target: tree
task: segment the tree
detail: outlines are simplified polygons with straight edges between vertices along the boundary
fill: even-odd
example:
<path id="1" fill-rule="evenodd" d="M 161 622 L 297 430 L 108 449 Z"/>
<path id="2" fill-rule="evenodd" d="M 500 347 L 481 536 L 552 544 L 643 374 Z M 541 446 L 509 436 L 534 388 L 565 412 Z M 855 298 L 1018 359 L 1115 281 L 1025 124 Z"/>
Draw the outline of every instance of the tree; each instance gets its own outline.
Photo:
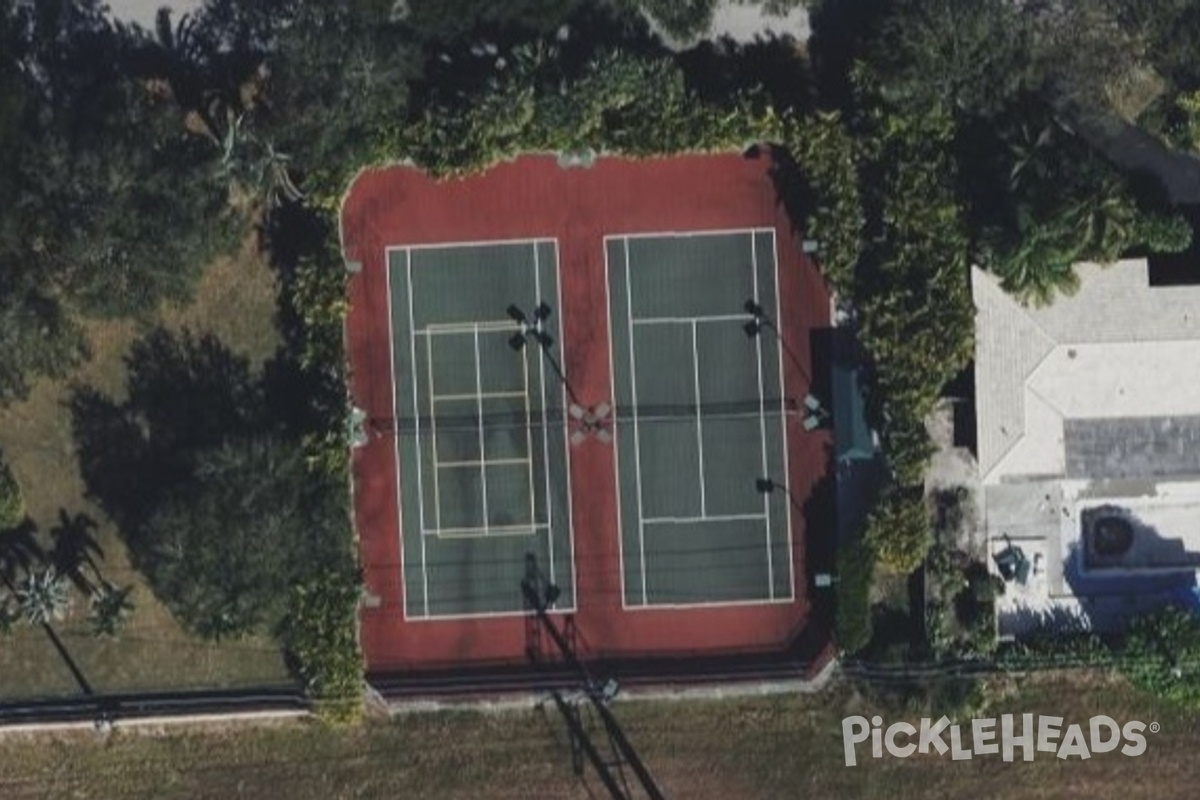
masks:
<path id="1" fill-rule="evenodd" d="M 1200 65 L 1195 57 L 1197 45 L 1200 41 L 1200 7 L 1192 0 L 1099 0 L 1101 6 L 1111 13 L 1112 17 L 1130 37 L 1143 43 L 1145 56 L 1164 77 L 1178 90 L 1200 89 Z"/>
<path id="2" fill-rule="evenodd" d="M 188 629 L 210 639 L 274 629 L 285 615 L 290 588 L 323 570 L 345 568 L 350 555 L 344 516 L 344 485 L 308 472 L 301 449 L 294 443 L 270 437 L 231 442 L 197 452 L 192 460 L 192 479 L 169 489 L 133 543 L 135 555 L 156 593 Z"/>
<path id="3" fill-rule="evenodd" d="M 116 638 L 123 629 L 134 609 L 132 599 L 133 585 L 118 587 L 104 580 L 93 592 L 89 599 L 90 614 L 88 619 L 93 635 L 100 637 Z"/>
<path id="4" fill-rule="evenodd" d="M 899 0 L 886 18 L 872 53 L 872 61 L 877 64 L 883 80 L 881 88 L 890 101 L 914 111 L 945 103 L 958 114 L 992 117 L 1001 112 L 1014 97 L 1040 89 L 1046 78 L 1043 66 L 1029 54 L 1033 46 L 1033 19 L 1017 4 L 991 0 Z"/>
<path id="5" fill-rule="evenodd" d="M 1073 133 L 1063 128 L 1044 106 L 1031 101 L 1024 120 L 991 127 L 990 133 L 975 132 L 977 151 L 972 172 L 978 179 L 971 191 L 973 217 L 978 228 L 978 256 L 980 263 L 1000 276 L 1006 289 L 1026 301 L 1041 304 L 1052 302 L 1055 292 L 1072 293 L 1079 284 L 1073 266 L 1083 260 L 1109 264 L 1133 249 L 1147 249 L 1156 252 L 1176 252 L 1190 245 L 1190 227 L 1158 194 L 1136 189 L 1132 182 Z M 994 135 L 990 144 L 980 144 L 978 139 Z"/>
<path id="6" fill-rule="evenodd" d="M 361 713 L 363 688 L 362 659 L 355 634 L 355 623 L 361 592 L 358 580 L 346 571 L 328 570 L 292 588 L 280 632 L 284 645 L 294 659 L 308 695 L 317 702 L 318 712 L 325 718 L 333 721 L 352 720 Z"/>
<path id="7" fill-rule="evenodd" d="M 875 574 L 875 555 L 871 549 L 859 540 L 841 548 L 838 554 L 837 589 L 835 605 L 835 628 L 838 647 L 844 654 L 854 654 L 864 649 L 872 638 L 872 613 L 870 596 Z"/>
<path id="8" fill-rule="evenodd" d="M 901 572 L 910 572 L 920 566 L 933 543 L 933 535 L 930 514 L 920 491 L 894 489 L 884 496 L 868 519 L 864 542 L 876 552 L 881 563 Z"/>
<path id="9" fill-rule="evenodd" d="M 15 595 L 24 620 L 31 625 L 47 625 L 54 621 L 61 621 L 69 613 L 71 605 L 70 584 L 52 568 L 44 568 L 31 571 L 17 584 Z"/>
<path id="10" fill-rule="evenodd" d="M 944 386 L 962 370 L 973 354 L 973 307 L 968 280 L 969 239 L 958 194 L 957 164 L 951 147 L 955 127 L 947 108 L 929 109 L 922 114 L 891 109 L 880 102 L 867 85 L 863 90 L 869 141 L 865 150 L 874 157 L 864 172 L 864 185 L 869 187 L 866 246 L 857 273 L 854 303 L 859 315 L 860 339 L 873 364 L 871 406 L 880 425 L 885 451 L 897 482 L 904 486 L 920 485 L 931 446 L 924 425 Z M 887 561 L 883 550 L 878 550 L 881 560 Z"/>

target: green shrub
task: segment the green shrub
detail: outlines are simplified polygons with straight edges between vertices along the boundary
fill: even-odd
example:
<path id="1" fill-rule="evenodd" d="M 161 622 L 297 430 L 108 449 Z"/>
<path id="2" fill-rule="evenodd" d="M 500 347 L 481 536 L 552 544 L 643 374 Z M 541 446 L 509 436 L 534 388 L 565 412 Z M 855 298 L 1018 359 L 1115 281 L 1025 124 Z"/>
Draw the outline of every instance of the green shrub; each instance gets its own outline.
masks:
<path id="1" fill-rule="evenodd" d="M 1167 607 L 1156 612 L 1138 617 L 1133 622 L 1120 650 L 1122 668 L 1133 684 L 1163 699 L 1191 707 L 1200 707 L 1200 617 L 1176 607 Z"/>
<path id="2" fill-rule="evenodd" d="M 25 518 L 25 508 L 21 489 L 15 477 L 0 454 L 0 529 L 10 528 L 19 524 Z"/>
<path id="3" fill-rule="evenodd" d="M 1080 630 L 1065 632 L 1047 629 L 1019 641 L 1007 643 L 998 649 L 995 660 L 998 665 L 1010 670 L 1070 667 L 1082 667 L 1105 668 L 1113 666 L 1114 658 L 1108 643 L 1090 631 Z"/>
<path id="4" fill-rule="evenodd" d="M 881 563 L 901 572 L 911 572 L 920 566 L 933 543 L 933 536 L 930 515 L 922 494 L 915 490 L 894 489 L 884 496 L 868 520 L 864 539 L 877 555 Z"/>
<path id="5" fill-rule="evenodd" d="M 640 56 L 619 50 L 602 50 L 572 75 L 564 77 L 559 51 L 549 45 L 515 49 L 505 72 L 470 91 L 434 94 L 410 122 L 394 129 L 381 149 L 413 160 L 418 166 L 439 177 L 476 172 L 525 152 L 579 152 L 587 149 L 636 157 L 676 153 L 738 150 L 750 143 L 780 140 L 782 121 L 753 94 L 737 97 L 723 107 L 707 103 L 688 87 L 682 70 L 673 59 Z"/>
<path id="6" fill-rule="evenodd" d="M 846 654 L 854 654 L 866 647 L 873 635 L 870 596 L 875 570 L 875 556 L 871 549 L 859 541 L 840 550 L 838 557 L 838 579 L 835 606 L 835 633 L 839 649 Z"/>
<path id="7" fill-rule="evenodd" d="M 858 161 L 860 154 L 855 140 L 836 113 L 821 113 L 814 117 L 797 120 L 791 117 L 785 120 L 785 145 L 795 161 L 809 194 L 805 235 L 819 243 L 818 263 L 824 276 L 832 288 L 849 299 L 853 297 L 855 273 L 863 248 L 865 217 L 859 186 Z"/>
<path id="8" fill-rule="evenodd" d="M 167 491 L 149 519 L 131 540 L 132 550 L 156 594 L 191 632 L 213 639 L 275 629 L 287 611 L 287 594 L 292 586 L 326 570 L 343 567 L 349 560 L 351 537 L 345 507 L 345 483 L 311 471 L 297 442 L 274 437 L 262 437 L 202 450 L 194 455 L 190 479 Z"/>
<path id="9" fill-rule="evenodd" d="M 281 637 L 285 647 L 294 660 L 307 694 L 312 698 L 318 715 L 330 722 L 341 723 L 355 721 L 362 713 L 364 687 L 362 658 L 357 641 L 356 617 L 360 591 L 357 580 L 347 573 L 331 571 L 294 587 L 289 594 L 288 611 L 281 627 Z"/>

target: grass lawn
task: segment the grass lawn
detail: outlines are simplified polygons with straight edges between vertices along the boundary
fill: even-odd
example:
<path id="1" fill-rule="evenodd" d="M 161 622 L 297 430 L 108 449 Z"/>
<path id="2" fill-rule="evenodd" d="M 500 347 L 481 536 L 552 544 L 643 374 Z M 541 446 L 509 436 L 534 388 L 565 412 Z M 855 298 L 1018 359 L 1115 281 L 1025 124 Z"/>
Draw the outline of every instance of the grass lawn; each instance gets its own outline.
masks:
<path id="1" fill-rule="evenodd" d="M 76 455 L 67 400 L 74 386 L 89 386 L 120 400 L 125 392 L 125 355 L 131 342 L 151 324 L 119 321 L 89 323 L 86 330 L 93 356 L 66 379 L 38 381 L 27 401 L 0 410 L 0 446 L 23 488 L 29 513 L 43 536 L 58 523 L 61 514 L 85 514 L 98 522 L 96 539 L 103 552 L 102 571 L 115 584 L 135 583 L 135 610 L 125 634 L 117 642 L 96 640 L 86 629 L 86 600 L 76 592 L 72 617 L 58 628 L 64 643 L 96 691 L 242 685 L 278 681 L 287 677 L 277 648 L 265 639 L 208 644 L 187 636 L 164 607 L 157 603 L 139 575 L 130 567 L 122 540 L 112 523 L 86 498 Z M 249 242 L 235 257 L 219 260 L 208 269 L 192 303 L 183 308 L 164 308 L 152 322 L 173 329 L 188 328 L 197 333 L 213 332 L 229 346 L 258 364 L 274 352 L 279 340 L 274 325 L 276 290 L 274 274 Z M 0 699 L 77 692 L 77 686 L 42 631 L 22 626 L 0 642 Z"/>
<path id="2" fill-rule="evenodd" d="M 621 702 L 615 710 L 668 797 L 684 800 L 777 800 L 789 798 L 953 798 L 1138 800 L 1195 797 L 1200 765 L 1195 756 L 1200 732 L 1195 716 L 1158 707 L 1114 678 L 1034 677 L 1003 691 L 994 711 L 1056 714 L 1084 724 L 1093 713 L 1162 724 L 1161 732 L 1147 735 L 1147 751 L 1138 758 L 1102 753 L 1087 761 L 1063 761 L 1041 752 L 1033 763 L 1005 763 L 997 755 L 956 762 L 947 757 L 873 760 L 852 769 L 844 766 L 839 721 L 848 714 L 876 711 L 845 686 L 819 695 L 692 702 Z M 61 738 L 0 739 L 0 790 L 5 798 L 285 798 L 299 800 L 342 798 L 435 798 L 439 800 L 576 799 L 606 797 L 593 773 L 582 784 L 572 774 L 562 723 L 548 710 L 497 713 L 455 712 L 414 715 L 340 732 L 302 724 L 170 734 L 120 733 L 101 741 L 91 734 Z"/>

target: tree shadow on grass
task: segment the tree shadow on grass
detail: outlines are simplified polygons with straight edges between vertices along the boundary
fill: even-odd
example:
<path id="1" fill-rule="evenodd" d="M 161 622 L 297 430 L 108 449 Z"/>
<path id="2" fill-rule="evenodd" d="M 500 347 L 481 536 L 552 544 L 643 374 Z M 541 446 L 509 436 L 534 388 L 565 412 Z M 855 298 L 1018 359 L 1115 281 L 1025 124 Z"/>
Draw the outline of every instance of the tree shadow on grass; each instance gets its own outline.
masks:
<path id="1" fill-rule="evenodd" d="M 37 539 L 37 527 L 31 519 L 27 518 L 15 527 L 0 530 L 0 583 L 11 591 L 22 574 L 26 573 L 44 561 L 47 555 Z"/>
<path id="2" fill-rule="evenodd" d="M 104 561 L 105 555 L 96 538 L 96 521 L 86 514 L 78 513 L 70 516 L 65 509 L 59 509 L 59 525 L 49 531 L 54 545 L 48 554 L 48 559 L 60 575 L 67 576 L 82 594 L 89 597 L 94 593 L 97 581 L 102 580 L 99 562 Z M 87 574 L 85 567 L 91 574 Z"/>
<path id="3" fill-rule="evenodd" d="M 176 334 L 159 327 L 134 343 L 126 359 L 128 370 L 128 399 L 119 403 L 90 387 L 76 387 L 69 401 L 75 440 L 87 493 L 118 524 L 137 560 L 139 549 L 138 533 L 165 491 L 190 477 L 190 455 L 194 450 L 255 433 L 266 424 L 262 385 L 245 357 L 236 354 L 211 334 L 198 336 L 186 331 Z"/>

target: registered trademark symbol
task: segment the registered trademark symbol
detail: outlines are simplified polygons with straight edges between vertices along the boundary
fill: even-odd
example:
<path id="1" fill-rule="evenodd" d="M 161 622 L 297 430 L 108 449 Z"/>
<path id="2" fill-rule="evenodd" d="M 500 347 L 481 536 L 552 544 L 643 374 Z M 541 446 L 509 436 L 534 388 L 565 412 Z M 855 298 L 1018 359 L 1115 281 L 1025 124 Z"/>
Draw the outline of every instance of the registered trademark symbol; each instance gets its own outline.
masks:
<path id="1" fill-rule="evenodd" d="M 1151 733 L 1158 733 L 1161 728 L 1160 724 L 1157 722 L 1151 722 L 1148 727 Z"/>

